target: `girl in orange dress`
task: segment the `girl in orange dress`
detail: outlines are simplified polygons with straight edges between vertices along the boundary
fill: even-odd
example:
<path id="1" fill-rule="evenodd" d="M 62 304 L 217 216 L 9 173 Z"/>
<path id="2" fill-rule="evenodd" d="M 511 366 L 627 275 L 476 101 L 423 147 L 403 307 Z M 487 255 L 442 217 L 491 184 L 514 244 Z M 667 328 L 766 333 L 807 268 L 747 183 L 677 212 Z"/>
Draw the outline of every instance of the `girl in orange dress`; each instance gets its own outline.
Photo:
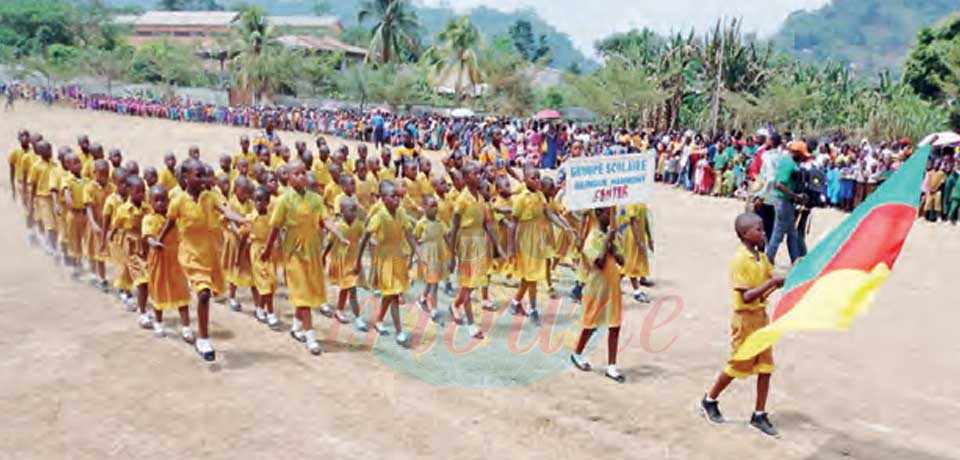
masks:
<path id="1" fill-rule="evenodd" d="M 450 308 L 451 319 L 459 324 L 462 321 L 456 311 L 462 307 L 465 311 L 470 335 L 479 339 L 483 339 L 483 333 L 473 323 L 473 314 L 470 298 L 473 290 L 487 285 L 490 250 L 491 246 L 496 248 L 496 255 L 504 253 L 496 239 L 488 207 L 480 193 L 481 177 L 481 166 L 475 162 L 469 162 L 464 167 L 462 175 L 466 186 L 458 196 L 454 209 L 451 237 L 451 252 L 455 255 L 455 259 L 451 259 L 450 269 L 456 268 L 460 289 Z"/>
<path id="2" fill-rule="evenodd" d="M 142 231 L 149 250 L 146 261 L 148 280 L 148 294 L 153 307 L 154 315 L 153 328 L 155 336 L 164 338 L 163 319 L 163 311 L 177 309 L 180 317 L 181 337 L 186 342 L 192 344 L 195 340 L 190 324 L 189 309 L 190 293 L 186 278 L 178 262 L 179 238 L 177 232 L 168 232 L 163 240 L 158 239 L 160 232 L 166 223 L 169 203 L 168 193 L 164 186 L 158 184 L 150 189 L 152 211 L 143 218 Z"/>
<path id="3" fill-rule="evenodd" d="M 608 365 L 606 376 L 622 384 L 626 380 L 616 367 L 619 334 L 622 321 L 622 294 L 620 284 L 619 266 L 623 265 L 624 260 L 617 241 L 617 229 L 610 224 L 612 211 L 609 207 L 594 210 L 597 223 L 590 231 L 583 246 L 583 256 L 590 264 L 583 290 L 583 302 L 584 310 L 581 324 L 583 328 L 571 360 L 576 367 L 584 371 L 591 371 L 591 366 L 582 355 L 584 348 L 597 327 L 608 327 Z"/>

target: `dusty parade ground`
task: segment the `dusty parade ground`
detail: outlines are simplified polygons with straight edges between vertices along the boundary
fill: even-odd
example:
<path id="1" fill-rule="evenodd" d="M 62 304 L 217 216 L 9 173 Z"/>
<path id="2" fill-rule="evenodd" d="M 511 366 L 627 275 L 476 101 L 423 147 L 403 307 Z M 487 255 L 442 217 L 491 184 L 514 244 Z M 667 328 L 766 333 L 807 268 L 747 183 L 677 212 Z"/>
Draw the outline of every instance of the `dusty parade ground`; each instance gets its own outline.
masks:
<path id="1" fill-rule="evenodd" d="M 514 364 L 530 357 L 491 353 L 481 361 L 468 355 L 410 359 L 414 352 L 397 348 L 390 336 L 371 347 L 340 333 L 321 358 L 311 356 L 283 332 L 271 332 L 253 319 L 249 293 L 243 292 L 244 313 L 234 313 L 220 303 L 212 306 L 212 338 L 219 357 L 213 365 L 202 362 L 190 347 L 171 337 L 159 340 L 140 328 L 117 300 L 71 280 L 66 271 L 24 240 L 21 209 L 10 201 L 7 172 L 2 173 L 0 215 L 5 229 L 0 237 L 0 293 L 4 302 L 0 323 L 0 408 L 5 418 L 0 435 L 0 459 L 188 458 L 215 459 L 332 458 L 603 458 L 960 459 L 956 436 L 960 431 L 960 349 L 956 284 L 960 279 L 960 228 L 918 222 L 888 283 L 880 290 L 871 312 L 846 333 L 815 333 L 787 336 L 774 351 L 777 365 L 768 408 L 782 438 L 768 439 L 747 426 L 754 399 L 754 380 L 735 382 L 720 401 L 729 423 L 711 427 L 697 413 L 696 404 L 729 357 L 730 294 L 728 264 L 737 246 L 731 222 L 744 205 L 738 201 L 701 197 L 658 186 L 652 204 L 655 242 L 653 306 L 627 301 L 620 366 L 629 381 L 621 386 L 601 376 L 606 360 L 605 340 L 590 355 L 596 371 L 586 375 L 569 367 L 564 346 L 527 368 Z M 159 166 L 166 151 L 184 159 L 188 146 L 199 145 L 204 159 L 214 163 L 221 153 L 235 153 L 239 136 L 250 130 L 18 104 L 15 111 L 0 113 L 0 141 L 5 153 L 15 145 L 17 129 L 39 130 L 55 147 L 74 142 L 80 133 L 145 165 Z M 825 210 L 814 215 L 811 245 L 844 217 L 839 213 Z M 332 321 L 318 316 L 318 337 L 330 338 Z M 301 134 L 280 133 L 286 145 L 312 138 Z M 494 295 L 502 305 L 511 291 L 499 286 Z M 575 334 L 577 324 L 566 319 L 563 325 Z M 405 322 L 417 316 L 410 308 Z"/>

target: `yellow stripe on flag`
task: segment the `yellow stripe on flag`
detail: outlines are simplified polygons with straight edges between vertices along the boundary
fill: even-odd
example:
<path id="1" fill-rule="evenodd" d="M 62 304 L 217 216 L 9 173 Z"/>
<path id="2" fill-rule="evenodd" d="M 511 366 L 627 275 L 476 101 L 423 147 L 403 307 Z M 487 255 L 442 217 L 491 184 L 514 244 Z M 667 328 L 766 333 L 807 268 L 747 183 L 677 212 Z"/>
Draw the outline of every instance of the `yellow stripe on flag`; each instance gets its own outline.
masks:
<path id="1" fill-rule="evenodd" d="M 750 335 L 738 349 L 733 359 L 739 360 L 748 359 L 771 347 L 786 331 L 807 330 L 846 330 L 856 317 L 866 312 L 878 287 L 887 279 L 892 270 L 885 264 L 880 262 L 871 272 L 852 269 L 844 269 L 832 271 L 818 278 L 807 292 L 790 311 L 772 323 Z"/>

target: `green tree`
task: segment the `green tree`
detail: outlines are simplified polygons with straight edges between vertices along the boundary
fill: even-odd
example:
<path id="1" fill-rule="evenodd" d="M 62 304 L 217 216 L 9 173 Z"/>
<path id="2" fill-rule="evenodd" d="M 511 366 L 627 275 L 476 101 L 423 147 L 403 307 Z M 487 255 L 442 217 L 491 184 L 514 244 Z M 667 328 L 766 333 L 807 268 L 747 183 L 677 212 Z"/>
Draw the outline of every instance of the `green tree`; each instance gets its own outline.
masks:
<path id="1" fill-rule="evenodd" d="M 315 95 L 329 94 L 334 92 L 336 85 L 336 80 L 337 74 L 343 60 L 343 52 L 325 54 L 305 57 L 301 64 L 301 78 L 307 85 L 311 93 Z"/>
<path id="2" fill-rule="evenodd" d="M 220 11 L 224 10 L 223 6 L 215 0 L 158 0 L 157 7 L 162 10 L 173 11 Z"/>
<path id="3" fill-rule="evenodd" d="M 535 37 L 532 28 L 532 24 L 527 19 L 519 19 L 508 28 L 508 34 L 517 52 L 527 60 L 532 62 L 539 61 L 548 56 L 550 52 L 550 50 L 545 33 Z"/>
<path id="4" fill-rule="evenodd" d="M 44 54 L 51 44 L 76 45 L 81 30 L 78 10 L 73 4 L 64 0 L 6 0 L 0 3 L 0 45 L 12 48 L 14 57 L 20 57 L 30 54 Z"/>
<path id="5" fill-rule="evenodd" d="M 925 99 L 932 100 L 945 97 L 944 86 L 960 82 L 960 76 L 951 71 L 949 60 L 953 49 L 960 47 L 960 15 L 954 15 L 936 26 L 931 28 L 924 28 L 918 33 L 916 46 L 911 51 L 904 68 L 903 82 L 912 88 L 914 92 Z"/>
<path id="6" fill-rule="evenodd" d="M 371 19 L 374 23 L 370 31 L 369 53 L 367 59 L 373 56 L 382 63 L 392 62 L 407 52 L 415 52 L 419 48 L 418 31 L 420 26 L 416 13 L 407 0 L 366 0 L 358 13 L 358 22 L 362 24 Z"/>
<path id="7" fill-rule="evenodd" d="M 234 43 L 232 50 L 231 68 L 235 73 L 238 87 L 252 96 L 254 104 L 267 99 L 274 93 L 286 90 L 292 91 L 298 82 L 300 69 L 303 63 L 302 53 L 287 49 L 275 40 L 273 29 L 268 23 L 265 11 L 261 7 L 253 6 L 244 11 L 240 16 L 233 32 Z"/>
<path id="8" fill-rule="evenodd" d="M 127 75 L 131 67 L 131 63 L 134 52 L 132 47 L 127 46 L 110 49 L 91 48 L 87 50 L 84 57 L 84 61 L 91 74 L 106 81 L 108 94 L 112 94 L 112 86 L 113 82 L 122 78 Z"/>
<path id="9" fill-rule="evenodd" d="M 483 76 L 485 90 L 478 100 L 478 108 L 485 112 L 513 116 L 520 116 L 528 114 L 535 102 L 535 96 L 531 83 L 531 77 L 536 68 L 515 50 L 511 41 L 504 37 L 498 37 L 482 48 L 478 60 L 480 72 Z"/>
<path id="10" fill-rule="evenodd" d="M 358 63 L 347 67 L 338 74 L 336 82 L 337 87 L 342 95 L 349 99 L 357 102 L 362 112 L 371 98 L 371 80 L 377 78 L 373 69 L 366 64 L 362 63 Z"/>
<path id="11" fill-rule="evenodd" d="M 457 103 L 463 100 L 463 86 L 465 77 L 473 88 L 481 82 L 481 76 L 479 68 L 476 49 L 480 44 L 480 33 L 465 15 L 458 18 L 452 18 L 448 23 L 446 29 L 438 34 L 436 38 L 437 44 L 426 51 L 425 58 L 434 71 L 436 81 L 442 82 L 455 75 L 454 87 L 455 99 Z"/>
<path id="12" fill-rule="evenodd" d="M 202 64 L 192 49 L 165 40 L 147 44 L 137 49 L 130 63 L 129 77 L 136 82 L 158 83 L 167 86 L 188 86 L 201 85 L 207 83 L 204 74 L 198 69 L 202 69 Z"/>
<path id="13" fill-rule="evenodd" d="M 668 99 L 668 93 L 662 89 L 658 80 L 650 71 L 627 59 L 615 58 L 607 61 L 606 65 L 591 74 L 582 76 L 568 75 L 567 80 L 572 101 L 576 105 L 589 109 L 602 119 L 611 124 L 618 122 L 625 126 L 629 126 L 643 117 L 644 113 L 654 109 Z"/>

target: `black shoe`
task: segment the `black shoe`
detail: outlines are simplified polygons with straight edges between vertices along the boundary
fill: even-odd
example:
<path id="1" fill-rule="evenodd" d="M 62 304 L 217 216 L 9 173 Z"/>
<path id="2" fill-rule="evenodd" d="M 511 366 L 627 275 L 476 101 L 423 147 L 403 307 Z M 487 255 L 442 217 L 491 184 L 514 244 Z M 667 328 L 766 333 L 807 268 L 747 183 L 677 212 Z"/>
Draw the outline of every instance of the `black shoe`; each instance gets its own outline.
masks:
<path id="1" fill-rule="evenodd" d="M 725 422 L 725 420 L 719 409 L 719 405 L 718 401 L 707 401 L 706 394 L 702 400 L 701 399 L 700 406 L 701 412 L 707 421 L 714 424 L 721 424 Z"/>
<path id="2" fill-rule="evenodd" d="M 539 312 L 535 309 L 531 309 L 529 313 L 529 316 L 531 320 L 536 327 L 540 327 L 542 323 L 542 321 Z"/>
<path id="3" fill-rule="evenodd" d="M 755 413 L 751 416 L 750 425 L 756 428 L 763 433 L 769 436 L 774 437 L 778 437 L 778 432 L 769 420 L 766 413 L 761 413 L 759 414 Z"/>

